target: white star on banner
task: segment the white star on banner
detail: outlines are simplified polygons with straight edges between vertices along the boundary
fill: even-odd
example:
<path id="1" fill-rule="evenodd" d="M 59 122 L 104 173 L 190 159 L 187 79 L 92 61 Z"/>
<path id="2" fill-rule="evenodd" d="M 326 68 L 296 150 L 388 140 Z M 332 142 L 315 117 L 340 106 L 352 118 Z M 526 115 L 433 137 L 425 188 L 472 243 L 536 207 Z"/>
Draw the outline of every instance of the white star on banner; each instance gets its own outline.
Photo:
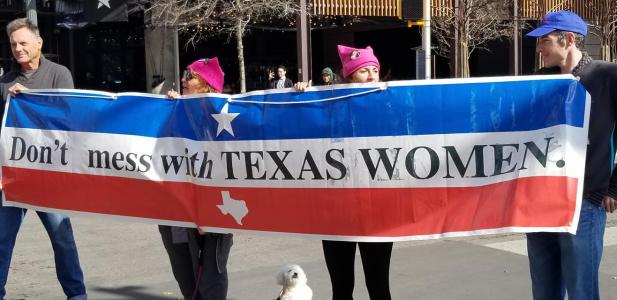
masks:
<path id="1" fill-rule="evenodd" d="M 103 7 L 101 6 L 105 6 L 109 8 L 110 8 L 110 6 L 109 1 L 111 0 L 100 0 L 98 1 L 98 5 L 97 9 Z"/>
<path id="2" fill-rule="evenodd" d="M 217 138 L 223 130 L 227 131 L 227 132 L 233 136 L 234 136 L 233 127 L 232 129 L 231 122 L 240 114 L 238 113 L 229 113 L 228 110 L 228 103 L 226 103 L 219 114 L 211 114 L 211 115 L 218 123 L 217 134 Z"/>

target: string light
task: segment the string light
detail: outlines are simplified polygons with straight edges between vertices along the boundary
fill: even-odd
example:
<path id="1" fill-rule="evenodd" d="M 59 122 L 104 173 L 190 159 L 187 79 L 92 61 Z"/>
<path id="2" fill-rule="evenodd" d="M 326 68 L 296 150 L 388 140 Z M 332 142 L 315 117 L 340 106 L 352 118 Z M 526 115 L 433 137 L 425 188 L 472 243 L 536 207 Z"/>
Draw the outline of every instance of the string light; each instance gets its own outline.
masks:
<path id="1" fill-rule="evenodd" d="M 226 19 L 220 19 L 221 15 L 216 13 L 212 13 L 210 18 L 212 22 L 218 21 L 217 25 L 200 23 L 204 21 L 203 14 L 199 11 L 190 17 L 190 24 L 196 24 L 188 28 L 181 28 L 181 31 L 188 33 L 206 35 L 217 34 L 223 31 L 231 32 L 235 30 L 235 24 L 227 23 L 223 21 Z M 282 32 L 295 30 L 297 23 L 296 19 L 292 17 L 282 19 L 277 16 L 269 15 L 259 15 L 252 20 L 247 26 L 253 29 L 257 29 L 270 32 Z M 351 26 L 355 23 L 362 22 L 361 18 L 357 16 L 314 15 L 310 17 L 311 30 L 317 30 Z"/>

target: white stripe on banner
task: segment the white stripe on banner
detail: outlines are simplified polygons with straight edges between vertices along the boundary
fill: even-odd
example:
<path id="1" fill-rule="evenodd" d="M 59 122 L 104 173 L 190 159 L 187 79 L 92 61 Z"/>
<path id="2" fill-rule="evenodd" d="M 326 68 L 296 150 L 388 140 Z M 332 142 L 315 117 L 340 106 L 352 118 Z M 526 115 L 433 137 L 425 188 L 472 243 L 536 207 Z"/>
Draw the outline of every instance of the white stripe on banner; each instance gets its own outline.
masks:
<path id="1" fill-rule="evenodd" d="M 5 127 L 2 137 L 3 165 L 12 167 L 96 175 L 112 176 L 160 181 L 187 182 L 208 186 L 290 188 L 343 188 L 454 187 L 480 186 L 517 178 L 536 176 L 565 176 L 576 178 L 583 172 L 586 140 L 574 140 L 585 136 L 584 129 L 563 125 L 533 131 L 516 132 L 353 138 L 333 139 L 202 142 L 179 138 L 154 138 L 113 134 L 58 131 Z"/>

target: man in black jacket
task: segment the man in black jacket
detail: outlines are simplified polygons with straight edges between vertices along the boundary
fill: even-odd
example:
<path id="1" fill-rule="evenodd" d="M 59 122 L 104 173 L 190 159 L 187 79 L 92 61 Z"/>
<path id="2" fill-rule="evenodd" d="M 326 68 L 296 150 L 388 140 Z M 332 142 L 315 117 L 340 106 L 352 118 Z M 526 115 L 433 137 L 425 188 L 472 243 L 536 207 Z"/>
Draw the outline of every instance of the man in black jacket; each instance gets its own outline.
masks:
<path id="1" fill-rule="evenodd" d="M 281 65 L 279 65 L 276 69 L 276 73 L 277 77 L 270 80 L 269 88 L 272 89 L 288 88 L 293 87 L 293 83 L 290 79 L 286 77 L 286 74 L 287 70 L 285 66 Z"/>
<path id="2" fill-rule="evenodd" d="M 591 106 L 583 196 L 576 235 L 565 233 L 527 233 L 527 242 L 533 295 L 533 299 L 564 299 L 567 290 L 568 299 L 599 299 L 598 271 L 602 254 L 604 229 L 606 222 L 606 212 L 612 213 L 617 207 L 617 176 L 614 171 L 614 153 L 615 127 L 617 120 L 617 64 L 592 60 L 590 56 L 583 50 L 584 38 L 587 33 L 587 25 L 579 16 L 569 11 L 559 11 L 546 14 L 539 26 L 526 35 L 537 38 L 537 52 L 542 56 L 545 67 L 539 73 L 547 74 L 551 73 L 572 74 L 577 77 L 591 96 Z"/>

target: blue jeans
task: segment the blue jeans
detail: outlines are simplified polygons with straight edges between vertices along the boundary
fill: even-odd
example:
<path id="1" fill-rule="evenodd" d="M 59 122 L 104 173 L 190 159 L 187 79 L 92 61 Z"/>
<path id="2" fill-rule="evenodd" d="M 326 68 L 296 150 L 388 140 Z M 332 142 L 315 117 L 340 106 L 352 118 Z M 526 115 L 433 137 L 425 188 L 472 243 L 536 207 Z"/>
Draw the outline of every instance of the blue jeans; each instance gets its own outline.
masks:
<path id="1" fill-rule="evenodd" d="M 602 208 L 595 205 L 583 199 L 581 208 L 580 217 L 576 235 L 565 233 L 527 233 L 527 243 L 531 277 L 533 298 L 537 300 L 564 299 L 567 290 L 569 300 L 590 299 L 599 299 L 599 269 L 603 248 L 603 239 L 606 220 L 606 211 Z"/>
<path id="2" fill-rule="evenodd" d="M 69 218 L 63 215 L 50 213 L 38 212 L 37 213 L 47 232 L 50 238 L 54 252 L 56 271 L 57 277 L 68 299 L 86 299 L 86 291 L 84 283 L 82 271 L 80 267 L 77 249 L 73 235 L 71 224 Z M 18 232 L 27 211 L 26 209 L 11 207 L 3 207 L 0 202 L 0 299 L 4 299 L 6 292 L 5 288 L 7 281 L 8 273 L 13 250 Z"/>

